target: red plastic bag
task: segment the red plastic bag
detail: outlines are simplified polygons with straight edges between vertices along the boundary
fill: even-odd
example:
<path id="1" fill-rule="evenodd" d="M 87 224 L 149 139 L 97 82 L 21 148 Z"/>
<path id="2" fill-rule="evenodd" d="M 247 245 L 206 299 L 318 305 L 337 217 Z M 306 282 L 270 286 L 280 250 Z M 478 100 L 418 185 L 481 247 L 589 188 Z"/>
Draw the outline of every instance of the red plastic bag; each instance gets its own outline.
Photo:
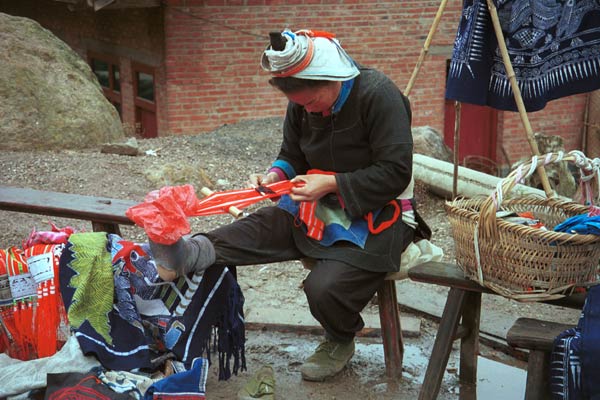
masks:
<path id="1" fill-rule="evenodd" d="M 154 242 L 166 245 L 173 244 L 181 237 L 191 232 L 191 228 L 185 211 L 190 209 L 192 205 L 198 201 L 195 194 L 194 189 L 191 185 L 183 185 L 185 186 L 167 187 L 148 193 L 144 202 L 129 208 L 126 212 L 127 217 L 144 229 L 149 238 Z"/>

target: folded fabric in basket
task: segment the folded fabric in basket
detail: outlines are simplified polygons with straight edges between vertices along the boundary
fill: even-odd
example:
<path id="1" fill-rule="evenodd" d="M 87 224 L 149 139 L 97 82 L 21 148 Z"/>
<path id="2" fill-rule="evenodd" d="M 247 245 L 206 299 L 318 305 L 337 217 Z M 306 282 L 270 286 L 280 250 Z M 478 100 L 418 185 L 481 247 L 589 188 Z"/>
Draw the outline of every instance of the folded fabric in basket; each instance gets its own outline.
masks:
<path id="1" fill-rule="evenodd" d="M 574 216 L 567 219 L 561 223 L 555 226 L 554 231 L 559 232 L 600 235 L 600 216 L 589 216 L 589 214 L 583 214 L 581 215 Z"/>

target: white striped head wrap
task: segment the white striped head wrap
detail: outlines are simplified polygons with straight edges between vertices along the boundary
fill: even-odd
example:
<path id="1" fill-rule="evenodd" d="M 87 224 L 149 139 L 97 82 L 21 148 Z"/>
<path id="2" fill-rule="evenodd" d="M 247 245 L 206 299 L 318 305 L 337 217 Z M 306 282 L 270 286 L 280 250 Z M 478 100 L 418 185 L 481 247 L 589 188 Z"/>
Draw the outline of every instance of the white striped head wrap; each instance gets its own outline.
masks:
<path id="1" fill-rule="evenodd" d="M 328 32 L 304 30 L 293 32 L 286 29 L 280 34 L 285 42 L 285 48 L 281 50 L 275 50 L 270 44 L 263 53 L 261 61 L 262 68 L 270 73 L 275 77 L 292 77 L 304 79 L 320 80 L 341 81 L 352 79 L 360 73 L 355 63 L 340 45 L 334 34 Z"/>

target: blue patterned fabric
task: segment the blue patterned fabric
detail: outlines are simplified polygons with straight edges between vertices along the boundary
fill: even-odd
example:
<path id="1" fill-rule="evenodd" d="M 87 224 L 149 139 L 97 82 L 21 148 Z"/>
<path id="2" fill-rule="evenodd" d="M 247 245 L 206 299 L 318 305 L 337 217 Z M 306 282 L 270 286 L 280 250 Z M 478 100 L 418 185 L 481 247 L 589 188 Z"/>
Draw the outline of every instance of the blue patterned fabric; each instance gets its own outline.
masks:
<path id="1" fill-rule="evenodd" d="M 116 235 L 92 232 L 71 235 L 59 262 L 61 292 L 70 322 L 84 354 L 94 354 L 106 369 L 127 371 L 138 368 L 153 370 L 159 367 L 169 351 L 189 369 L 196 358 L 204 357 L 210 360 L 210 354 L 213 350 L 218 353 L 219 379 L 227 379 L 241 368 L 245 369 L 244 343 L 245 337 L 243 314 L 244 298 L 234 276 L 226 266 L 215 265 L 207 269 L 203 275 L 182 277 L 175 282 L 161 282 L 148 244 L 126 241 Z M 99 298 L 107 298 L 111 303 L 108 308 L 97 306 Z M 216 348 L 210 348 L 213 341 Z M 233 367 L 229 366 L 233 358 Z"/>
<path id="2" fill-rule="evenodd" d="M 561 333 L 555 340 L 550 360 L 550 387 L 553 400 L 595 400 L 600 399 L 600 367 L 598 361 L 600 357 L 600 284 L 590 288 L 577 327 L 569 329 Z"/>
<path id="3" fill-rule="evenodd" d="M 193 362 L 189 370 L 179 372 L 162 379 L 151 386 L 144 395 L 143 400 L 177 398 L 176 395 L 186 399 L 205 399 L 208 368 L 207 359 L 197 358 Z"/>
<path id="4" fill-rule="evenodd" d="M 526 109 L 530 112 L 543 109 L 548 101 L 579 93 L 589 92 L 600 88 L 600 2 L 596 0 L 495 0 L 503 32 L 511 61 Z M 455 40 L 447 84 L 446 98 L 473 104 L 490 106 L 502 110 L 517 111 L 516 105 L 498 45 L 487 6 L 486 0 L 464 0 L 462 15 Z"/>
<path id="5" fill-rule="evenodd" d="M 561 333 L 555 340 L 553 349 L 550 360 L 550 380 L 551 392 L 554 400 L 572 400 L 583 399 L 581 391 L 581 362 L 579 357 L 581 349 L 581 332 L 576 328 L 571 328 Z"/>

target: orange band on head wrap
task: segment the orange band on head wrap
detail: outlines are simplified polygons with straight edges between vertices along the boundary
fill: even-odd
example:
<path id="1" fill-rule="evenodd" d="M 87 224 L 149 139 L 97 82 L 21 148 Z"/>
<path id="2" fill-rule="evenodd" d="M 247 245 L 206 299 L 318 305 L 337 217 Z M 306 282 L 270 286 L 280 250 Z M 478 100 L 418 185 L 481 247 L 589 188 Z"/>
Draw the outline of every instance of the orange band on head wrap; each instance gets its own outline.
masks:
<path id="1" fill-rule="evenodd" d="M 298 63 L 285 70 L 281 71 L 271 72 L 272 75 L 276 77 L 288 77 L 298 73 L 305 69 L 311 62 L 314 55 L 314 44 L 311 38 L 309 37 L 307 38 L 308 46 L 307 51 L 305 55 L 302 60 Z"/>
<path id="2" fill-rule="evenodd" d="M 335 34 L 325 31 L 319 31 L 303 29 L 295 32 L 296 35 L 303 35 L 309 37 L 321 37 L 329 39 L 332 39 L 336 37 Z"/>

